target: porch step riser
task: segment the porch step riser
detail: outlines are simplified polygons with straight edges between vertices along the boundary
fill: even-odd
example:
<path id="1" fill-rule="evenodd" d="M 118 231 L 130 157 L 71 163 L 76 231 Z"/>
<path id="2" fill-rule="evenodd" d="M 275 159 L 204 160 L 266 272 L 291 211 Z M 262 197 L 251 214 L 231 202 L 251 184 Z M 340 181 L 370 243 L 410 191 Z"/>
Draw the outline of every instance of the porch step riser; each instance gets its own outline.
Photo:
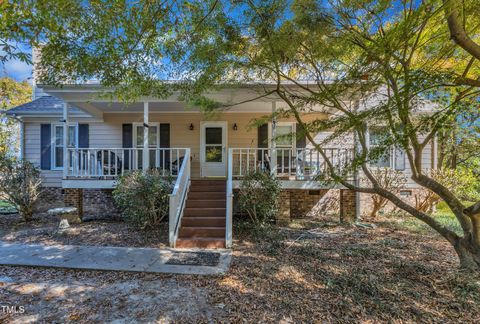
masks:
<path id="1" fill-rule="evenodd" d="M 185 207 L 183 216 L 186 217 L 226 217 L 226 209 L 224 208 L 186 208 Z"/>
<path id="2" fill-rule="evenodd" d="M 225 236 L 225 227 L 182 227 L 179 234 L 179 238 L 187 238 L 208 237 L 220 237 Z"/>
<path id="3" fill-rule="evenodd" d="M 188 194 L 188 201 L 199 200 L 225 200 L 226 198 L 226 192 L 206 192 L 208 193 L 202 192 L 193 192 L 191 190 Z"/>
<path id="4" fill-rule="evenodd" d="M 191 183 L 180 227 L 179 236 L 176 243 L 176 247 L 181 248 L 226 248 L 225 236 L 226 232 L 226 180 L 205 180 L 193 179 Z"/>
<path id="5" fill-rule="evenodd" d="M 226 185 L 226 181 L 224 180 L 206 180 L 195 179 L 191 180 L 191 186 L 205 185 L 220 186 L 224 186 Z"/>
<path id="6" fill-rule="evenodd" d="M 190 191 L 193 192 L 219 192 L 226 193 L 226 187 L 217 186 L 207 185 L 203 185 L 201 186 L 190 186 Z"/>
<path id="7" fill-rule="evenodd" d="M 226 204 L 226 200 L 187 200 L 186 208 L 225 208 Z"/>
<path id="8" fill-rule="evenodd" d="M 183 238 L 179 238 L 176 243 L 176 247 L 179 248 L 224 248 L 226 247 L 225 240 L 224 238 L 211 238 L 205 239 L 195 238 L 186 238 L 188 239 Z"/>
<path id="9" fill-rule="evenodd" d="M 183 226 L 187 226 L 191 227 L 195 226 L 202 227 L 224 227 L 226 226 L 226 222 L 225 217 L 203 217 L 199 218 L 195 217 L 183 217 L 181 222 Z"/>

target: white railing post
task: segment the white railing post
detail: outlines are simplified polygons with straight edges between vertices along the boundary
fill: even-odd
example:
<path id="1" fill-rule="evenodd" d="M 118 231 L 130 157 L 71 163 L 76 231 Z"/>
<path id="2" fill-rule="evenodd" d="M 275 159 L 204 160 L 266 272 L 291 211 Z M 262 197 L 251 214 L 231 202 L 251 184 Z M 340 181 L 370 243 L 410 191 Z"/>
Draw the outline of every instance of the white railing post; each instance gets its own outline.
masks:
<path id="1" fill-rule="evenodd" d="M 271 173 L 275 178 L 277 174 L 277 160 L 276 139 L 276 126 L 277 122 L 276 117 L 276 102 L 272 100 L 272 111 L 271 132 L 271 171 L 270 169 Z"/>
<path id="2" fill-rule="evenodd" d="M 63 104 L 63 178 L 66 179 L 68 175 L 69 166 L 68 159 L 69 154 L 68 149 L 68 140 L 69 126 L 68 105 L 65 101 Z"/>
<path id="3" fill-rule="evenodd" d="M 232 232 L 233 210 L 233 150 L 231 147 L 228 151 L 228 159 L 227 166 L 228 170 L 227 175 L 227 183 L 226 204 L 226 247 L 231 249 L 232 243 Z"/>
<path id="4" fill-rule="evenodd" d="M 169 243 L 171 247 L 175 247 L 181 220 L 190 184 L 190 174 L 191 170 L 190 163 L 190 148 L 186 148 L 185 150 L 184 158 L 180 168 L 177 171 L 177 176 L 172 193 L 169 196 Z M 177 169 L 180 162 L 179 150 L 177 148 Z"/>
<path id="5" fill-rule="evenodd" d="M 149 103 L 147 100 L 144 104 L 143 128 L 144 135 L 143 138 L 143 163 L 142 168 L 143 166 L 143 170 L 145 173 L 148 169 L 150 165 L 149 160 L 150 155 L 149 148 Z"/>

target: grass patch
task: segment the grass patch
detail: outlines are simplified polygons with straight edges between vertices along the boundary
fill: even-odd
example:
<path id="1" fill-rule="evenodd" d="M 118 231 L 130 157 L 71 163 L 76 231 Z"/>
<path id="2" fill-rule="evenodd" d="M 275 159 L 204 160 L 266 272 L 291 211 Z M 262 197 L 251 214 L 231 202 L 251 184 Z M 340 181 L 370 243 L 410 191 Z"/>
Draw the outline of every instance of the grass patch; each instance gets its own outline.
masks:
<path id="1" fill-rule="evenodd" d="M 16 207 L 6 201 L 2 200 L 0 200 L 0 214 L 8 214 L 15 213 L 17 212 Z"/>
<path id="2" fill-rule="evenodd" d="M 434 233 L 435 231 L 429 226 L 423 222 L 417 219 L 412 216 L 396 215 L 386 215 L 387 218 L 396 220 L 393 223 L 397 228 L 410 231 L 416 233 L 424 234 L 427 233 Z M 457 234 L 462 235 L 462 230 L 460 225 L 455 216 L 449 208 L 443 201 L 437 207 L 436 211 L 433 215 L 436 221 L 457 233 Z M 472 203 L 464 202 L 465 205 L 468 206 Z"/>

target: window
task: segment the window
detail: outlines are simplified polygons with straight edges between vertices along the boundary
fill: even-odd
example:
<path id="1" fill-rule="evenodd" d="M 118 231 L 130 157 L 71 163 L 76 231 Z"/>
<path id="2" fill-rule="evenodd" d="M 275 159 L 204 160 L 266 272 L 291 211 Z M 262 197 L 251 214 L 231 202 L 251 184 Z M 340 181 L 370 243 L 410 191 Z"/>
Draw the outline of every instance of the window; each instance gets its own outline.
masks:
<path id="1" fill-rule="evenodd" d="M 205 162 L 223 162 L 222 150 L 223 151 L 223 127 L 205 127 Z"/>
<path id="2" fill-rule="evenodd" d="M 279 148 L 293 148 L 294 146 L 294 138 L 293 134 L 295 130 L 294 129 L 294 123 L 277 123 L 276 130 L 276 146 Z"/>
<path id="3" fill-rule="evenodd" d="M 133 125 L 133 141 L 135 148 L 141 148 L 137 151 L 136 160 L 132 161 L 134 166 L 135 164 L 138 169 L 143 169 L 143 149 L 142 151 L 144 140 L 144 127 L 142 123 L 137 123 Z M 159 123 L 149 123 L 148 131 L 149 135 L 149 148 L 155 148 L 159 147 L 160 134 L 159 129 Z M 149 150 L 149 163 L 151 168 L 158 166 L 163 157 L 159 155 L 160 153 L 153 150 Z"/>
<path id="4" fill-rule="evenodd" d="M 370 166 L 375 167 L 381 168 L 390 167 L 395 169 L 401 171 L 405 170 L 405 152 L 402 148 L 398 147 L 393 147 L 388 149 L 375 161 L 370 161 Z M 374 128 L 369 128 L 369 143 L 370 149 L 374 149 L 376 147 L 381 145 L 385 141 L 388 134 L 388 129 L 381 127 Z"/>
<path id="5" fill-rule="evenodd" d="M 63 152 L 64 138 L 63 133 L 64 125 L 53 125 L 52 130 L 53 134 L 52 135 L 52 168 L 55 169 L 63 169 Z M 68 142 L 67 144 L 68 148 L 78 148 L 78 125 L 69 125 Z M 69 161 L 72 161 L 71 157 Z"/>
<path id="6" fill-rule="evenodd" d="M 156 148 L 157 146 L 159 135 L 159 129 L 158 125 L 149 125 L 148 131 L 149 133 L 149 147 L 151 147 Z M 136 143 L 136 147 L 143 147 L 144 137 L 144 128 L 143 124 L 141 125 L 135 125 L 136 134 L 136 138 L 135 143 Z"/>

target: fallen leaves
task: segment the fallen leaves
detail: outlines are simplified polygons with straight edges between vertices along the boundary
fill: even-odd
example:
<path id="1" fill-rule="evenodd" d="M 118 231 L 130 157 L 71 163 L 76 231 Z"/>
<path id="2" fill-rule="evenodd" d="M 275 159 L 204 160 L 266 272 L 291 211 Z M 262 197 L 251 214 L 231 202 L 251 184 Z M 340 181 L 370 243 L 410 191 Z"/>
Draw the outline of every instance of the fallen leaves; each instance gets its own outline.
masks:
<path id="1" fill-rule="evenodd" d="M 337 224 L 331 219 L 299 220 L 290 228 L 267 228 L 258 232 L 235 228 L 235 242 L 231 268 L 227 274 L 216 276 L 192 276 L 43 269 L 23 267 L 0 267 L 0 278 L 10 278 L 0 282 L 0 299 L 12 305 L 26 304 L 27 314 L 45 322 L 86 322 L 122 320 L 128 322 L 132 320 L 168 323 L 173 322 L 272 322 L 276 323 L 325 322 L 480 322 L 480 278 L 478 274 L 469 274 L 459 271 L 457 258 L 452 248 L 437 235 L 416 233 L 390 228 L 387 220 L 381 220 L 376 226 L 344 227 Z M 85 244 L 93 240 L 92 235 L 103 235 L 94 226 L 103 224 L 93 224 L 79 230 L 78 240 L 85 236 Z M 112 237 L 119 237 L 125 233 L 119 225 L 107 231 L 104 238 L 98 238 L 96 242 L 103 245 Z M 139 247 L 141 240 L 136 237 L 112 241 Z M 21 226 L 18 231 L 27 230 Z"/>

